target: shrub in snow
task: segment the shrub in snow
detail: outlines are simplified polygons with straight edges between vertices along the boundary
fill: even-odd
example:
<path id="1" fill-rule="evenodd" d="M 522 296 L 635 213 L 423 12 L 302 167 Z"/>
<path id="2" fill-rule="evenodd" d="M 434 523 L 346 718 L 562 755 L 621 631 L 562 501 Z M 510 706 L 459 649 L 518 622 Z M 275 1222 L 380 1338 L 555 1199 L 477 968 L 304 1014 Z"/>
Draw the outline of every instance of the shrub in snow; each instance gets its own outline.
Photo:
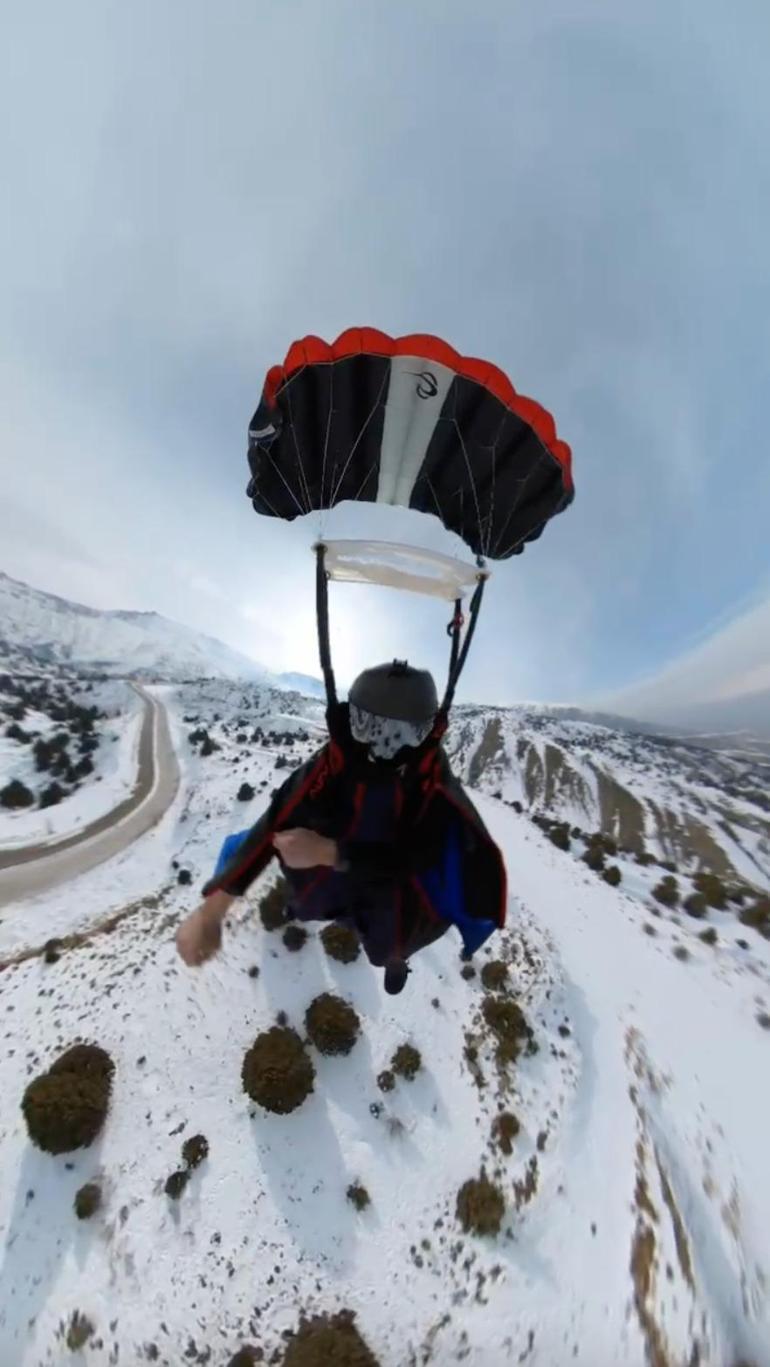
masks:
<path id="1" fill-rule="evenodd" d="M 22 743 L 30 743 L 30 736 L 21 728 L 17 722 L 12 722 L 6 729 L 5 735 L 9 739 Z"/>
<path id="2" fill-rule="evenodd" d="M 620 884 L 622 876 L 620 868 L 616 865 L 612 865 L 603 870 L 602 875 L 603 880 L 611 886 L 616 887 Z"/>
<path id="3" fill-rule="evenodd" d="M 358 959 L 361 951 L 360 941 L 356 931 L 351 928 L 332 923 L 325 927 L 321 934 L 321 941 L 328 956 L 341 963 L 351 963 Z"/>
<path id="4" fill-rule="evenodd" d="M 492 991 L 502 990 L 507 984 L 508 978 L 508 964 L 503 960 L 491 960 L 484 964 L 481 970 L 481 979 L 483 987 Z"/>
<path id="5" fill-rule="evenodd" d="M 764 937 L 770 939 L 770 897 L 761 897 L 748 907 L 742 908 L 739 914 L 739 919 L 742 924 L 755 929 Z"/>
<path id="6" fill-rule="evenodd" d="M 167 1179 L 164 1188 L 165 1194 L 173 1200 L 178 1200 L 181 1196 L 187 1185 L 190 1179 L 190 1171 L 187 1169 L 180 1169 L 171 1174 Z"/>
<path id="7" fill-rule="evenodd" d="M 669 907 L 673 907 L 677 905 L 679 901 L 679 890 L 676 880 L 673 876 L 668 875 L 652 889 L 652 895 L 663 905 Z"/>
<path id="8" fill-rule="evenodd" d="M 569 830 L 567 823 L 556 823 L 549 828 L 548 833 L 549 838 L 554 845 L 561 850 L 567 852 L 571 849 Z"/>
<path id="9" fill-rule="evenodd" d="M 677 945 L 674 950 L 674 955 L 678 960 L 685 961 L 689 959 L 690 955 L 689 951 L 684 945 Z"/>
<path id="10" fill-rule="evenodd" d="M 495 996 L 486 996 L 482 1006 L 482 1014 L 486 1023 L 496 1040 L 498 1061 L 503 1064 L 513 1063 L 525 1047 L 528 1052 L 535 1052 L 534 1035 L 522 1011 L 512 999 Z"/>
<path id="11" fill-rule="evenodd" d="M 183 885 L 190 885 L 192 881 L 192 875 L 190 870 L 186 868 L 182 868 L 178 870 L 177 879 L 178 884 Z"/>
<path id="12" fill-rule="evenodd" d="M 497 1185 L 489 1181 L 483 1171 L 479 1178 L 466 1181 L 457 1194 L 456 1211 L 457 1217 L 465 1232 L 483 1235 L 496 1235 L 500 1230 L 505 1212 L 505 1203 L 503 1193 Z"/>
<path id="13" fill-rule="evenodd" d="M 582 857 L 583 862 L 594 872 L 600 872 L 604 869 L 605 863 L 605 858 L 604 853 L 600 846 L 596 845 L 590 845 Z"/>
<path id="14" fill-rule="evenodd" d="M 66 790 L 60 786 L 58 782 L 54 781 L 45 788 L 40 795 L 39 804 L 39 808 L 47 808 L 54 805 L 58 805 L 66 795 Z"/>
<path id="15" fill-rule="evenodd" d="M 689 895 L 684 899 L 683 906 L 684 910 L 691 916 L 695 918 L 700 918 L 705 916 L 707 911 L 707 902 L 705 896 L 700 892 L 696 892 Z"/>
<path id="16" fill-rule="evenodd" d="M 200 749 L 200 755 L 206 758 L 221 748 L 218 743 L 213 740 L 207 733 L 202 743 Z"/>
<path id="17" fill-rule="evenodd" d="M 305 928 L 296 924 L 290 924 L 286 928 L 282 937 L 284 946 L 291 952 L 297 952 L 302 949 L 308 939 L 308 934 Z"/>
<path id="18" fill-rule="evenodd" d="M 492 1126 L 492 1139 L 497 1146 L 507 1157 L 513 1152 L 513 1141 L 520 1132 L 520 1123 L 514 1114 L 504 1111 L 496 1116 Z"/>
<path id="19" fill-rule="evenodd" d="M 475 967 L 469 963 L 464 963 L 461 972 L 461 977 L 467 981 L 474 979 L 477 976 Z"/>
<path id="20" fill-rule="evenodd" d="M 77 1218 L 82 1220 L 91 1218 L 101 1206 L 102 1200 L 102 1192 L 99 1183 L 87 1183 L 78 1190 L 75 1197 L 74 1207 Z"/>
<path id="21" fill-rule="evenodd" d="M 377 1078 L 377 1084 L 381 1091 L 386 1092 L 392 1091 L 395 1087 L 395 1075 L 391 1070 L 387 1069 L 381 1072 Z"/>
<path id="22" fill-rule="evenodd" d="M 237 799 L 242 802 L 250 802 L 255 796 L 255 790 L 252 785 L 247 782 L 243 782 L 238 790 Z"/>
<path id="23" fill-rule="evenodd" d="M 716 929 L 713 927 L 708 927 L 699 933 L 699 939 L 712 946 L 716 945 L 718 941 L 718 935 Z"/>
<path id="24" fill-rule="evenodd" d="M 399 1046 L 393 1055 L 390 1066 L 393 1073 L 409 1081 L 413 1080 L 422 1067 L 422 1060 L 420 1052 L 411 1044 L 406 1043 Z"/>
<path id="25" fill-rule="evenodd" d="M 643 866 L 650 866 L 656 862 L 654 855 L 643 850 L 642 850 L 636 854 L 636 862 Z"/>
<path id="26" fill-rule="evenodd" d="M 262 896 L 258 905 L 260 919 L 266 931 L 275 931 L 281 929 L 286 925 L 287 917 L 286 899 L 288 891 L 286 881 L 280 877 L 277 882 Z"/>
<path id="27" fill-rule="evenodd" d="M 256 1367 L 265 1361 L 263 1349 L 249 1345 L 244 1345 L 237 1351 L 229 1361 L 226 1367 Z"/>
<path id="28" fill-rule="evenodd" d="M 315 1068 L 297 1032 L 287 1027 L 275 1026 L 258 1036 L 244 1057 L 241 1076 L 245 1092 L 266 1110 L 279 1114 L 287 1114 L 298 1108 L 314 1088 Z"/>
<path id="29" fill-rule="evenodd" d="M 52 761 L 54 757 L 54 751 L 50 743 L 40 738 L 34 744 L 33 751 L 37 770 L 40 772 L 50 769 Z"/>
<path id="30" fill-rule="evenodd" d="M 108 1112 L 114 1065 L 108 1053 L 96 1045 L 79 1044 L 72 1047 L 57 1059 L 47 1072 L 39 1076 L 28 1085 L 22 1101 L 22 1109 L 31 1140 L 40 1148 L 49 1153 L 59 1154 L 90 1145 L 102 1129 Z"/>
<path id="31" fill-rule="evenodd" d="M 368 1207 L 371 1203 L 371 1199 L 368 1192 L 365 1187 L 358 1183 L 353 1183 L 347 1187 L 347 1198 L 354 1206 L 358 1211 L 362 1211 Z"/>
<path id="32" fill-rule="evenodd" d="M 182 1146 L 182 1159 L 186 1168 L 195 1169 L 207 1158 L 209 1151 L 208 1139 L 201 1134 L 189 1137 Z"/>
<path id="33" fill-rule="evenodd" d="M 86 1315 L 75 1309 L 71 1318 L 66 1335 L 66 1345 L 70 1352 L 76 1352 L 82 1349 L 95 1332 L 95 1327 Z"/>
<path id="34" fill-rule="evenodd" d="M 44 948 L 44 962 L 49 965 L 57 963 L 61 955 L 61 951 L 64 946 L 61 939 L 54 937 L 46 942 Z"/>
<path id="35" fill-rule="evenodd" d="M 725 885 L 721 879 L 713 873 L 699 872 L 694 876 L 693 881 L 696 888 L 705 898 L 709 906 L 719 910 L 725 910 L 727 903 L 727 891 Z"/>
<path id="36" fill-rule="evenodd" d="M 27 808 L 35 803 L 34 795 L 20 780 L 13 780 L 0 790 L 0 805 L 10 810 Z"/>
<path id="37" fill-rule="evenodd" d="M 305 1014 L 305 1024 L 308 1035 L 313 1044 L 325 1055 L 346 1055 L 353 1049 L 360 1032 L 360 1021 L 353 1007 L 340 998 L 330 993 L 323 993 L 314 999 Z"/>
<path id="38" fill-rule="evenodd" d="M 378 1361 L 356 1328 L 354 1312 L 343 1310 L 331 1316 L 316 1316 L 309 1320 L 301 1319 L 299 1328 L 287 1345 L 280 1367 L 379 1367 Z"/>
<path id="39" fill-rule="evenodd" d="M 276 770 L 282 769 L 288 766 L 288 760 L 286 756 L 282 754 L 276 758 L 274 766 Z"/>

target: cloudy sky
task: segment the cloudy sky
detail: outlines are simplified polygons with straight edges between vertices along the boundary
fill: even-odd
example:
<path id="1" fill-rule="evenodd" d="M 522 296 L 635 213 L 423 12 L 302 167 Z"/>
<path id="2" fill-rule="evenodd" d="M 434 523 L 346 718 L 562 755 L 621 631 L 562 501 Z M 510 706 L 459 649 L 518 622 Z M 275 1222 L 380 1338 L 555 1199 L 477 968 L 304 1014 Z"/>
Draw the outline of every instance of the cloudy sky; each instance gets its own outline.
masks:
<path id="1" fill-rule="evenodd" d="M 770 372 L 770 104 L 767 80 L 770 10 L 765 0 L 650 0 L 634 7 L 609 0 L 219 0 L 136 0 L 126 3 L 43 0 L 8 11 L 0 60 L 0 462 L 0 569 L 93 606 L 155 609 L 208 632 L 275 667 L 315 670 L 310 521 L 289 526 L 256 517 L 244 495 L 246 428 L 266 370 L 298 335 L 334 336 L 350 324 L 442 334 L 463 353 L 488 357 L 551 410 L 574 453 L 577 501 L 524 556 L 495 572 L 464 695 L 490 701 L 623 699 L 640 708 L 767 687 L 770 682 L 770 467 L 765 434 Z M 341 676 L 394 653 L 442 670 L 446 649 L 443 607 L 393 593 L 342 586 L 334 593 L 335 639 Z M 418 537 L 426 521 L 380 510 L 360 520 L 343 508 L 330 530 Z M 430 527 L 430 544 L 457 549 Z"/>

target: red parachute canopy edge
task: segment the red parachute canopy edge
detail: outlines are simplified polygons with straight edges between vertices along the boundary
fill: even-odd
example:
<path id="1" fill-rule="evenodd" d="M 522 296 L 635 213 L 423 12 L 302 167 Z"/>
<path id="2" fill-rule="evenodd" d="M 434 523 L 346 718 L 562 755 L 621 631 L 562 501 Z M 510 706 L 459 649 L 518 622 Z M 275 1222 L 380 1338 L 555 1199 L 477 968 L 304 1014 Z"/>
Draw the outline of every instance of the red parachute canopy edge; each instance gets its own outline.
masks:
<path id="1" fill-rule="evenodd" d="M 463 357 L 437 336 L 417 334 L 395 339 L 373 328 L 352 328 L 329 344 L 313 335 L 293 343 L 283 364 L 269 369 L 261 400 L 249 428 L 250 497 L 256 512 L 288 519 L 350 499 L 401 505 L 438 516 L 447 529 L 457 532 L 478 557 L 502 559 L 522 551 L 526 543 L 538 538 L 548 520 L 568 506 L 574 496 L 570 447 L 558 437 L 552 416 L 534 400 L 518 394 L 504 372 L 487 361 Z"/>

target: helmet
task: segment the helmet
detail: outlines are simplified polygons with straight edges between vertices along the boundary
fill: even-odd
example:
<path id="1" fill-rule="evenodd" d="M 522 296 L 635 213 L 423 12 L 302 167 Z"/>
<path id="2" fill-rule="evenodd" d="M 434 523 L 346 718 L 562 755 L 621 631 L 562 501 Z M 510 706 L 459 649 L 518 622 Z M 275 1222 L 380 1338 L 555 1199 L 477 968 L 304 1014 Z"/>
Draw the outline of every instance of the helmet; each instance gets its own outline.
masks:
<path id="1" fill-rule="evenodd" d="M 417 748 L 431 732 L 439 703 L 434 681 L 429 672 L 412 668 L 405 662 L 394 661 L 364 670 L 351 685 L 348 697 L 351 732 L 355 740 L 368 746 L 371 755 L 382 760 L 392 759 L 403 747 Z"/>

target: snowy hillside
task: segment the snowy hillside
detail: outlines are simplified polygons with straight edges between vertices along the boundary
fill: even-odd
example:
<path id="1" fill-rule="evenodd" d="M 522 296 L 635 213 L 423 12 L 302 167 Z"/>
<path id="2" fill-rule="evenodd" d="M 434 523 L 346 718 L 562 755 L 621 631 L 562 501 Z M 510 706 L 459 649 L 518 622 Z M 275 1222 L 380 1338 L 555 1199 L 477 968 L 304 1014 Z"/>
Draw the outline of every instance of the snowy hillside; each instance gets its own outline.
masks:
<path id="1" fill-rule="evenodd" d="M 446 745 L 456 769 L 466 782 L 529 811 L 547 814 L 583 831 L 601 830 L 634 854 L 647 852 L 688 869 L 704 868 L 722 876 L 765 885 L 770 871 L 770 758 L 751 749 L 717 750 L 706 744 L 605 726 L 554 708 L 457 708 Z"/>
<path id="2" fill-rule="evenodd" d="M 100 611 L 36 590 L 0 572 L 0 668 L 15 670 L 50 664 L 70 665 L 96 673 L 127 675 L 157 679 L 212 677 L 263 679 L 267 674 L 261 666 L 216 640 L 154 613 L 119 611 Z"/>
<path id="3" fill-rule="evenodd" d="M 680 870 L 675 905 L 654 893 L 665 871 L 628 853 L 611 857 L 621 882 L 614 887 L 579 857 L 584 840 L 562 850 L 527 814 L 490 795 L 478 805 L 505 853 L 510 879 L 508 926 L 470 968 L 461 964 L 454 930 L 420 957 L 402 998 L 388 999 L 367 962 L 330 959 L 314 927 L 305 943 L 263 927 L 259 912 L 272 870 L 230 919 L 221 956 L 200 970 L 186 969 L 175 954 L 172 934 L 214 861 L 221 839 L 257 816 L 281 770 L 310 752 L 321 730 L 321 705 L 214 683 L 166 690 L 186 781 L 162 823 L 115 861 L 28 905 L 5 909 L 0 920 L 0 1165 L 0 1364 L 17 1367 L 135 1364 L 280 1364 L 284 1367 L 506 1367 L 510 1365 L 769 1367 L 770 1188 L 766 1180 L 770 1030 L 770 942 L 759 933 L 760 913 L 746 903 L 682 913 L 697 885 Z M 116 1065 L 105 1130 L 92 1147 L 52 1157 L 31 1145 L 19 1107 L 26 1085 L 78 1039 L 102 1045 Z M 325 990 L 343 996 L 357 1014 L 361 1033 L 349 1054 L 326 1057 L 310 1044 L 314 1090 L 290 1115 L 270 1114 L 247 1097 L 240 1078 L 245 1053 L 279 1015 L 304 1036 L 306 1008 Z M 351 1311 L 368 1353 L 337 1323 L 314 1357 L 311 1329 L 292 1339 L 302 1318 Z M 415 1077 L 381 1078 L 406 1043 L 421 1055 Z M 102 1203 L 89 1218 L 77 1219 L 72 1202 L 86 1183 L 98 1184 Z M 182 1156 L 182 1145 L 200 1135 L 209 1149 L 197 1167 Z M 38 950 L 54 934 L 63 940 L 51 963 Z M 205 1153 L 198 1139 L 185 1154 Z"/>
<path id="4" fill-rule="evenodd" d="M 0 673 L 0 856 L 15 847 L 44 842 L 81 828 L 118 805 L 131 789 L 136 777 L 136 758 L 142 709 L 137 691 L 121 680 L 84 684 L 72 678 L 20 676 L 14 679 Z"/>

